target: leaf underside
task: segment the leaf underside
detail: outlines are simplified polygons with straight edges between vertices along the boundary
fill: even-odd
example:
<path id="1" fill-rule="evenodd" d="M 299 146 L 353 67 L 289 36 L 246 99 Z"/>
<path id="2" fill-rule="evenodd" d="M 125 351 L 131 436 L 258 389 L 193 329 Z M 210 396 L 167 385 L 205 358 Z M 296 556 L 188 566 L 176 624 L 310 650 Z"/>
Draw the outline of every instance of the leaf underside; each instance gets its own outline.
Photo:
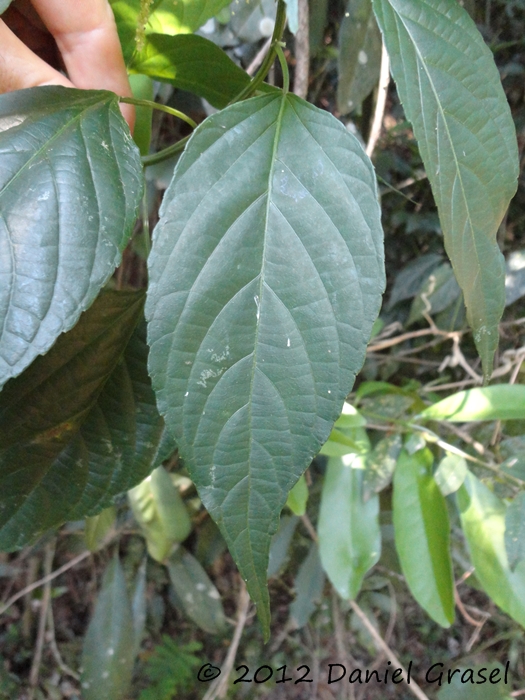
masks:
<path id="1" fill-rule="evenodd" d="M 411 121 L 438 209 L 447 251 L 465 300 L 468 321 L 474 333 L 475 343 L 482 360 L 485 378 L 491 375 L 494 353 L 498 343 L 498 326 L 505 304 L 504 261 L 496 241 L 497 230 L 510 200 L 517 189 L 518 158 L 515 128 L 492 55 L 467 12 L 454 0 L 373 0 L 373 6 L 391 61 L 392 70 L 407 118 Z"/>
<path id="2" fill-rule="evenodd" d="M 144 326 L 137 328 L 128 342 L 142 311 L 143 294 L 135 292 L 107 292 L 83 315 L 75 328 L 60 338 L 48 354 L 36 360 L 21 376 L 10 381 L 0 395 L 0 549 L 11 550 L 25 545 L 44 531 L 63 522 L 95 514 L 113 502 L 114 497 L 140 482 L 158 462 L 157 454 L 164 432 L 164 424 L 156 409 L 155 398 L 147 373 L 147 350 Z"/>
<path id="3" fill-rule="evenodd" d="M 465 480 L 457 493 L 457 503 L 460 513 L 462 527 L 469 547 L 472 563 L 475 568 L 477 578 L 491 599 L 505 612 L 521 625 L 525 627 L 525 565 L 522 561 L 517 564 L 514 570 L 510 568 L 505 545 L 505 525 L 506 505 L 469 471 Z"/>
<path id="4" fill-rule="evenodd" d="M 384 286 L 382 235 L 373 169 L 356 139 L 333 117 L 294 96 L 277 94 L 255 98 L 232 106 L 206 120 L 193 134 L 165 196 L 150 258 L 150 283 L 146 312 L 149 322 L 150 370 L 159 405 L 208 511 L 219 525 L 245 580 L 267 634 L 269 614 L 266 574 L 270 542 L 289 491 L 325 441 L 360 368 Z"/>
<path id="5" fill-rule="evenodd" d="M 60 334 L 74 326 L 83 310 L 89 307 L 120 261 L 121 252 L 131 234 L 142 192 L 142 171 L 139 154 L 119 109 L 117 96 L 110 92 L 77 90 L 58 87 L 43 87 L 9 93 L 0 98 L 0 388 L 9 378 L 19 375 L 38 355 L 46 352 Z"/>

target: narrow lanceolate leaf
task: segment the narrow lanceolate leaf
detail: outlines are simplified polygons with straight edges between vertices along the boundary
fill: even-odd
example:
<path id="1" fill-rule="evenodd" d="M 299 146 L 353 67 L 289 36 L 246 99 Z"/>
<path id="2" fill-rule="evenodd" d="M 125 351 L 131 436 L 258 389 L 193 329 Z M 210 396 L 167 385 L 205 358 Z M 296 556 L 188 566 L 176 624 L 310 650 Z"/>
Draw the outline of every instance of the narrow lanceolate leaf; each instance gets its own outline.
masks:
<path id="1" fill-rule="evenodd" d="M 73 327 L 84 309 L 88 308 L 119 262 L 122 250 L 131 234 L 142 192 L 142 171 L 139 154 L 119 109 L 117 96 L 110 92 L 77 90 L 58 87 L 42 87 L 0 95 L 0 388 L 9 378 L 20 374 L 38 355 L 46 352 L 61 333 Z"/>
<path id="2" fill-rule="evenodd" d="M 180 545 L 165 563 L 178 601 L 188 616 L 202 629 L 211 634 L 217 634 L 224 630 L 225 618 L 220 595 L 201 565 L 187 550 Z"/>
<path id="3" fill-rule="evenodd" d="M 381 52 L 381 36 L 372 9 L 371 0 L 349 0 L 339 33 L 337 105 L 340 112 L 346 114 L 360 107 L 361 103 L 373 89 L 378 82 L 380 70 Z"/>
<path id="4" fill-rule="evenodd" d="M 525 386 L 517 384 L 501 384 L 467 390 L 456 393 L 428 407 L 420 414 L 421 418 L 436 420 L 445 420 L 451 422 L 462 422 L 488 420 L 503 420 L 514 419 L 521 420 L 525 419 Z"/>
<path id="5" fill-rule="evenodd" d="M 518 169 L 518 159 L 515 129 L 492 55 L 468 14 L 456 0 L 373 0 L 373 5 L 391 61 L 392 70 L 407 117 L 412 123 L 437 205 L 445 239 L 445 246 L 464 296 L 467 314 L 482 361 L 485 376 L 491 375 L 494 352 L 498 343 L 498 324 L 505 304 L 504 261 L 496 241 L 497 230 L 508 204 L 516 189 Z"/>
<path id="6" fill-rule="evenodd" d="M 297 596 L 290 606 L 290 618 L 295 628 L 302 628 L 307 624 L 322 596 L 325 580 L 325 573 L 320 559 L 318 547 L 316 543 L 312 543 L 308 554 L 301 564 L 297 572 L 294 584 L 294 588 Z"/>
<path id="7" fill-rule="evenodd" d="M 354 453 L 341 458 L 331 458 L 328 463 L 322 493 L 318 527 L 319 543 L 319 550 L 324 570 L 337 591 L 343 599 L 354 599 L 359 592 L 365 574 L 379 559 L 381 548 L 381 536 L 378 519 L 379 511 L 379 500 L 376 493 L 365 502 L 363 498 L 363 489 L 365 458 Z"/>
<path id="8" fill-rule="evenodd" d="M 445 501 L 432 475 L 432 453 L 426 448 L 410 455 L 404 450 L 398 461 L 394 475 L 393 514 L 396 547 L 403 573 L 414 597 L 432 618 L 444 627 L 449 627 L 454 620 L 453 574 L 449 549 L 449 520 Z"/>
<path id="9" fill-rule="evenodd" d="M 518 493 L 508 507 L 505 519 L 505 546 L 510 567 L 513 572 L 517 564 L 525 559 L 525 491 Z"/>
<path id="10" fill-rule="evenodd" d="M 255 98 L 230 107 L 205 121 L 193 134 L 166 194 L 150 257 L 150 288 L 146 311 L 149 320 L 150 370 L 159 405 L 207 508 L 219 526 L 257 604 L 266 632 L 269 620 L 266 574 L 270 541 L 287 494 L 327 438 L 362 362 L 384 285 L 381 229 L 373 169 L 356 139 L 334 118 L 292 95 L 277 94 Z"/>
<path id="11" fill-rule="evenodd" d="M 463 530 L 465 534 L 477 578 L 487 593 L 498 606 L 520 624 L 525 627 L 525 563 L 521 559 L 513 572 L 510 568 L 505 544 L 505 527 L 506 505 L 469 471 L 463 484 L 457 493 L 457 502 L 460 513 Z"/>
<path id="12" fill-rule="evenodd" d="M 121 700 L 126 697 L 131 684 L 136 648 L 132 609 L 128 595 L 123 569 L 116 556 L 109 564 L 106 570 L 93 615 L 88 628 L 84 642 L 82 658 L 82 674 L 81 678 L 82 696 L 86 700 Z"/>

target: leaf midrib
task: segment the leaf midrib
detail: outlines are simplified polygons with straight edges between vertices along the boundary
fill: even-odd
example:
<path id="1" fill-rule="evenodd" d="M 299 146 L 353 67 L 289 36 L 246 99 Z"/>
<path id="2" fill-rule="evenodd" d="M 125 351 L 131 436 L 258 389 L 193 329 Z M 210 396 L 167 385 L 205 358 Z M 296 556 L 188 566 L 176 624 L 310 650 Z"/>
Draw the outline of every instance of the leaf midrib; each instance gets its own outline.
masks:
<path id="1" fill-rule="evenodd" d="M 460 184 L 460 188 L 467 214 L 467 218 L 469 226 L 469 235 L 475 255 L 478 269 L 479 270 L 481 266 L 477 247 L 474 234 L 473 235 L 474 228 L 463 183 L 454 145 L 448 128 L 448 124 L 432 79 L 417 45 L 412 36 L 401 14 L 392 6 L 395 18 L 399 18 L 412 43 L 414 50 L 423 69 L 428 79 L 431 88 L 434 95 L 438 111 L 443 121 L 445 132 L 451 147 L 456 171 L 456 177 Z M 487 310 L 484 296 L 480 295 L 485 308 L 484 311 L 486 317 L 487 315 Z M 422 116 L 424 113 L 424 109 L 422 105 Z M 476 280 L 479 275 L 476 271 Z"/>

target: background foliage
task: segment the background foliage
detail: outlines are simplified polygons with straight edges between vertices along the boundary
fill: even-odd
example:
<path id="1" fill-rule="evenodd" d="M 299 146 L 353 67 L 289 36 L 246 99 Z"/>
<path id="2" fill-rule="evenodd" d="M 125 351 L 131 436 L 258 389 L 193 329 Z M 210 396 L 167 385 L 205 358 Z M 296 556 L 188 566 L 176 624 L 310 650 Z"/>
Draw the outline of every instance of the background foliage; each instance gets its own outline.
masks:
<path id="1" fill-rule="evenodd" d="M 44 357 L 33 358 L 50 347 L 50 334 L 69 329 L 78 320 L 43 289 L 42 326 L 33 328 L 29 355 L 7 332 L 5 357 L 17 352 L 17 370 L 2 392 L 2 548 L 31 545 L 0 560 L 4 600 L 88 547 L 95 554 L 2 612 L 0 690 L 7 697 L 79 697 L 164 697 L 200 697 L 205 687 L 195 681 L 197 669 L 207 661 L 222 666 L 234 616 L 245 628 L 236 663 L 295 668 L 307 662 L 315 679 L 311 687 L 268 684 L 230 687 L 232 698 L 249 692 L 271 697 L 348 697 L 350 687 L 327 686 L 320 669 L 337 660 L 354 669 L 387 663 L 359 612 L 405 663 L 424 669 L 439 660 L 452 666 L 509 662 L 516 689 L 524 675 L 522 628 L 525 618 L 523 567 L 524 398 L 521 391 L 523 269 L 521 187 L 506 214 L 492 196 L 492 177 L 511 196 L 515 171 L 509 127 L 499 154 L 469 150 L 479 132 L 491 143 L 491 128 L 504 118 L 495 110 L 483 125 L 473 123 L 468 102 L 458 99 L 453 113 L 433 99 L 443 66 L 429 48 L 404 66 L 396 62 L 396 43 L 413 41 L 414 3 L 375 1 L 374 8 L 387 43 L 400 96 L 391 85 L 374 163 L 379 176 L 388 284 L 381 315 L 355 389 L 322 451 L 290 496 L 270 548 L 271 641 L 266 647 L 221 534 L 202 507 L 200 497 L 221 523 L 221 501 L 212 487 L 198 496 L 159 414 L 145 368 L 146 349 L 142 310 L 145 262 L 161 196 L 169 183 L 178 154 L 147 169 L 142 213 L 114 279 L 75 326 Z M 280 235 L 294 228 L 294 211 L 310 206 L 303 183 L 316 175 L 298 149 L 292 119 L 314 120 L 326 154 L 342 128 L 327 119 L 329 111 L 366 141 L 370 133 L 380 62 L 380 43 L 369 3 L 312 2 L 310 17 L 311 73 L 309 99 L 325 112 L 315 112 L 290 95 L 284 102 L 273 90 L 207 120 L 192 139 L 164 201 L 156 247 L 150 257 L 150 321 L 162 292 L 162 276 L 188 275 L 199 300 L 199 281 L 223 308 L 246 282 L 234 268 L 243 245 L 257 251 L 256 240 L 238 238 L 218 253 L 233 285 L 221 299 L 210 275 L 201 275 L 210 251 L 189 252 L 187 263 L 169 256 L 184 234 L 183 224 L 168 216 L 176 195 L 182 198 L 189 215 L 212 219 L 218 234 L 231 228 L 231 213 L 207 193 L 217 182 L 225 191 L 259 198 L 269 180 L 275 182 L 260 210 L 284 212 Z M 276 6 L 263 2 L 182 3 L 174 14 L 155 1 L 146 22 L 139 1 L 112 3 L 135 87 L 199 122 L 249 85 L 245 69 L 266 40 Z M 107 236 L 95 240 L 98 253 L 74 309 L 87 307 L 107 280 L 130 233 L 141 201 L 141 184 L 132 176 L 138 160 L 119 118 L 117 100 L 106 93 L 78 94 L 62 113 L 59 94 L 50 89 L 43 103 L 43 124 L 79 140 L 81 177 L 93 183 L 70 213 L 72 221 L 96 200 Z M 209 322 L 210 310 L 200 301 L 183 322 L 201 328 L 217 358 L 243 350 L 244 334 L 228 344 L 224 335 L 242 314 L 270 319 L 265 334 L 250 341 L 264 360 L 264 347 L 280 338 L 286 369 L 274 381 L 299 381 L 301 318 L 288 328 L 289 312 L 302 301 L 291 297 L 286 314 L 248 283 L 245 306 L 235 307 L 222 328 Z M 512 1 L 465 4 L 496 59 L 522 148 L 524 6 Z M 217 378 L 204 357 L 186 371 L 180 346 L 183 374 L 175 377 L 154 345 L 164 332 L 162 317 L 150 338 L 155 389 L 162 391 L 165 372 L 180 392 L 201 392 L 184 422 L 173 418 L 181 408 L 164 398 L 167 421 L 185 427 L 177 436 L 183 457 L 195 462 L 189 451 L 203 452 L 216 427 L 211 420 L 196 442 L 200 416 Z M 146 159 L 189 133 L 186 124 L 147 109 L 140 113 L 136 138 Z M 313 269 L 302 266 L 293 235 L 285 253 L 298 262 L 292 289 L 308 303 L 325 270 L 322 250 Z M 461 223 L 447 208 L 459 206 L 447 183 L 461 181 L 473 168 L 485 188 Z M 243 128 L 247 176 L 240 183 L 224 180 L 229 158 L 237 157 L 227 138 Z M 479 385 L 494 352 L 499 312 L 505 306 L 493 386 L 438 403 L 441 396 Z M 481 93 L 499 79 L 481 39 L 472 34 Z M 506 293 L 478 312 L 479 290 L 504 271 L 495 235 L 506 258 Z M 125 185 L 121 192 L 106 192 L 97 183 L 96 158 L 115 170 Z M 294 447 L 307 463 L 329 432 L 318 426 Z M 374 179 L 356 147 L 344 156 L 369 179 L 366 209 L 376 210 Z M 460 13 L 441 33 L 459 44 L 472 28 Z M 448 174 L 440 154 L 465 149 L 472 160 Z M 250 235 L 260 234 L 272 250 L 270 221 L 254 209 Z M 282 435 L 263 404 L 254 430 L 276 431 L 276 456 Z M 262 131 L 274 137 L 273 161 L 250 146 Z M 66 154 L 40 130 L 53 156 L 37 167 L 58 169 Z M 2 215 L 20 216 L 20 200 L 2 188 Z M 335 178 L 317 192 L 313 204 L 330 211 Z M 220 128 L 227 143 L 212 169 L 205 162 Z M 285 479 L 274 501 L 277 515 L 302 467 Z M 483 275 L 470 279 L 470 265 L 485 234 Z M 320 331 L 306 340 L 320 357 L 333 341 Z M 370 326 L 378 303 L 372 294 L 356 317 Z M 51 215 L 49 229 L 37 233 L 63 246 L 64 235 Z M 359 273 L 376 278 L 376 297 L 383 281 L 373 258 Z M 301 53 L 288 33 L 286 56 L 292 70 Z M 60 294 L 78 283 L 75 266 L 57 286 Z M 26 186 L 24 206 L 31 207 L 46 192 Z M 353 366 L 356 370 L 370 332 L 365 326 Z M 42 286 L 54 271 L 52 260 L 43 260 Z M 323 224 L 315 207 L 309 217 L 313 232 Z M 303 412 L 310 390 L 296 388 Z M 425 108 L 414 106 L 418 78 Z M 4 97 L 2 117 L 12 118 L 14 109 Z M 20 138 L 37 137 L 29 119 Z M 164 463 L 124 497 L 114 498 Z M 461 289 L 467 304 L 467 316 L 478 335 L 468 332 Z M 329 388 L 331 380 L 313 373 L 314 382 Z M 406 697 L 404 686 L 388 686 L 393 695 Z M 270 264 L 282 265 L 276 245 Z M 456 251 L 459 233 L 469 245 Z M 447 247 L 460 287 L 443 251 Z M 495 698 L 511 692 L 495 685 Z M 253 256 L 254 275 L 264 258 Z M 327 407 L 326 425 L 338 415 Z M 341 164 L 337 178 L 350 177 Z M 282 83 L 278 66 L 272 82 Z M 75 262 L 80 251 L 67 248 Z"/>

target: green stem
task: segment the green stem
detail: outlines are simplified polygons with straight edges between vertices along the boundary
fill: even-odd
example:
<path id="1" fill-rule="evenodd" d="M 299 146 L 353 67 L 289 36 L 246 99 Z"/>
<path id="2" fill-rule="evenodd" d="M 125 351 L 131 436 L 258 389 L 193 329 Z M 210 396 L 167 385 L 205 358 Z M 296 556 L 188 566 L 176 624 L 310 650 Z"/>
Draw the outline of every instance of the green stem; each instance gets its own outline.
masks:
<path id="1" fill-rule="evenodd" d="M 168 159 L 180 152 L 184 149 L 190 137 L 187 136 L 177 142 L 167 147 L 156 153 L 142 157 L 141 160 L 144 167 L 150 166 Z"/>
<path id="2" fill-rule="evenodd" d="M 148 107 L 152 109 L 156 109 L 162 111 L 178 118 L 185 122 L 193 128 L 197 126 L 196 122 L 182 112 L 180 111 L 165 105 L 151 101 L 130 97 L 120 97 L 118 102 L 139 106 Z"/>
<path id="3" fill-rule="evenodd" d="M 257 73 L 252 80 L 236 97 L 231 100 L 230 104 L 238 102 L 247 98 L 253 94 L 264 81 L 274 61 L 277 54 L 277 47 L 282 37 L 286 23 L 286 8 L 284 0 L 278 0 L 278 4 L 275 24 L 269 51 L 259 69 Z"/>
<path id="4" fill-rule="evenodd" d="M 286 95 L 289 91 L 290 80 L 289 76 L 289 72 L 287 62 L 282 49 L 283 44 L 280 42 L 275 46 L 277 56 L 279 60 L 281 67 L 283 75 L 283 93 Z"/>

